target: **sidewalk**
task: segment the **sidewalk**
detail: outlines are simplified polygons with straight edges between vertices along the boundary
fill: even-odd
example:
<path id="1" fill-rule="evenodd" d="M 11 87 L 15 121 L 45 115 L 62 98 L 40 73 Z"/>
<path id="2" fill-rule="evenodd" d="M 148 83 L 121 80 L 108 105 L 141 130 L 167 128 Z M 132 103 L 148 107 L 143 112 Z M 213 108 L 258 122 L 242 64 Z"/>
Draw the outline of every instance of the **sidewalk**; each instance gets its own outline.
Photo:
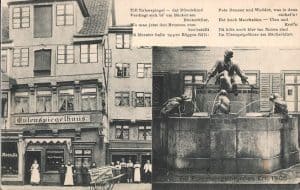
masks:
<path id="1" fill-rule="evenodd" d="M 5 185 L 0 187 L 0 190 L 89 190 L 89 187 L 77 186 L 68 187 L 62 186 L 34 186 L 28 185 L 22 186 L 6 185 Z M 114 190 L 151 190 L 151 184 L 129 184 L 123 183 L 125 184 L 116 184 L 113 189 Z M 101 188 L 96 188 L 99 189 Z"/>

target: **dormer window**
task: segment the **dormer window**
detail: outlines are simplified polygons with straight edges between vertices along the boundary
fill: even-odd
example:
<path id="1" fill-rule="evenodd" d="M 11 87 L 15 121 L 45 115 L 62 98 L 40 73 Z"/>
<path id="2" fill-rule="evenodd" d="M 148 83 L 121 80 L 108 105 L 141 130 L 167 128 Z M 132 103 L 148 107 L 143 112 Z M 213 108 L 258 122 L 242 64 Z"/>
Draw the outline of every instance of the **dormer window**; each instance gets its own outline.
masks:
<path id="1" fill-rule="evenodd" d="M 73 25 L 74 21 L 74 15 L 73 4 L 58 4 L 56 8 L 56 25 L 59 26 L 69 25 Z"/>
<path id="2" fill-rule="evenodd" d="M 12 23 L 12 25 L 13 29 L 24 28 L 29 28 L 30 26 L 30 9 L 27 5 L 26 7 L 17 7 L 13 8 Z"/>

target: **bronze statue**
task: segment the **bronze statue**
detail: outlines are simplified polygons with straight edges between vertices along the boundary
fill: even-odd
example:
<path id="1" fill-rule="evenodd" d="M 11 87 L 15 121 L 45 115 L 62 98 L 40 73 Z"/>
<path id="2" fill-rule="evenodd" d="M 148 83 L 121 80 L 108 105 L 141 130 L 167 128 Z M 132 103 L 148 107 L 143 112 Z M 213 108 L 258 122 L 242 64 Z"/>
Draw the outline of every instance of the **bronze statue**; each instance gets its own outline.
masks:
<path id="1" fill-rule="evenodd" d="M 191 100 L 191 99 L 184 95 L 183 95 L 179 97 L 175 97 L 171 98 L 164 103 L 162 108 L 161 110 L 161 114 L 164 116 L 168 116 L 172 115 L 174 116 L 179 115 L 180 117 L 183 116 L 192 116 L 194 112 L 194 105 Z"/>
<path id="2" fill-rule="evenodd" d="M 229 114 L 230 110 L 230 101 L 228 97 L 228 94 L 226 90 L 221 90 L 218 96 L 218 101 L 214 107 L 213 113 L 216 114 L 217 112 L 220 113 Z"/>

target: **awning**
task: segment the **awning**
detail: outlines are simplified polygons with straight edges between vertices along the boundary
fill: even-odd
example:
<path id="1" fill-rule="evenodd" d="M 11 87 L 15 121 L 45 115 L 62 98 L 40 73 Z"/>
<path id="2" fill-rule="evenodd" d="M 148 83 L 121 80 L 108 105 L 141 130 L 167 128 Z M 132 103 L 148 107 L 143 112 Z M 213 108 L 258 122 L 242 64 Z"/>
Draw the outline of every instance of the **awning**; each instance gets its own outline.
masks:
<path id="1" fill-rule="evenodd" d="M 25 141 L 25 146 L 26 148 L 28 144 L 44 144 L 42 143 L 51 144 L 49 143 L 58 144 L 62 144 L 66 143 L 67 147 L 70 153 L 71 151 L 71 138 L 27 138 L 23 141 Z"/>

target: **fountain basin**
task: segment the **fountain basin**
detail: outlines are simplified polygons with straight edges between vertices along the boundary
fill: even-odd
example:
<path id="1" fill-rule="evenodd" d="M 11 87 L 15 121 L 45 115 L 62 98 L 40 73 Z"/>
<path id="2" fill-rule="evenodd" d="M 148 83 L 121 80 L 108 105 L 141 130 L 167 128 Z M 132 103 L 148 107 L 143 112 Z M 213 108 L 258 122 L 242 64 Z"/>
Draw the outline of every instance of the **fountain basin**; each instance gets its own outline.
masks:
<path id="1" fill-rule="evenodd" d="M 222 116 L 210 117 L 206 116 L 198 117 L 171 117 L 161 122 L 161 130 L 163 149 L 163 158 L 166 164 L 166 169 L 176 171 L 185 171 L 201 173 L 228 174 L 264 174 L 271 173 L 277 170 L 289 167 L 299 162 L 298 131 L 298 122 L 297 118 L 290 118 L 287 123 L 282 123 L 279 116 L 266 117 L 252 116 L 238 117 L 230 115 L 224 115 Z"/>

